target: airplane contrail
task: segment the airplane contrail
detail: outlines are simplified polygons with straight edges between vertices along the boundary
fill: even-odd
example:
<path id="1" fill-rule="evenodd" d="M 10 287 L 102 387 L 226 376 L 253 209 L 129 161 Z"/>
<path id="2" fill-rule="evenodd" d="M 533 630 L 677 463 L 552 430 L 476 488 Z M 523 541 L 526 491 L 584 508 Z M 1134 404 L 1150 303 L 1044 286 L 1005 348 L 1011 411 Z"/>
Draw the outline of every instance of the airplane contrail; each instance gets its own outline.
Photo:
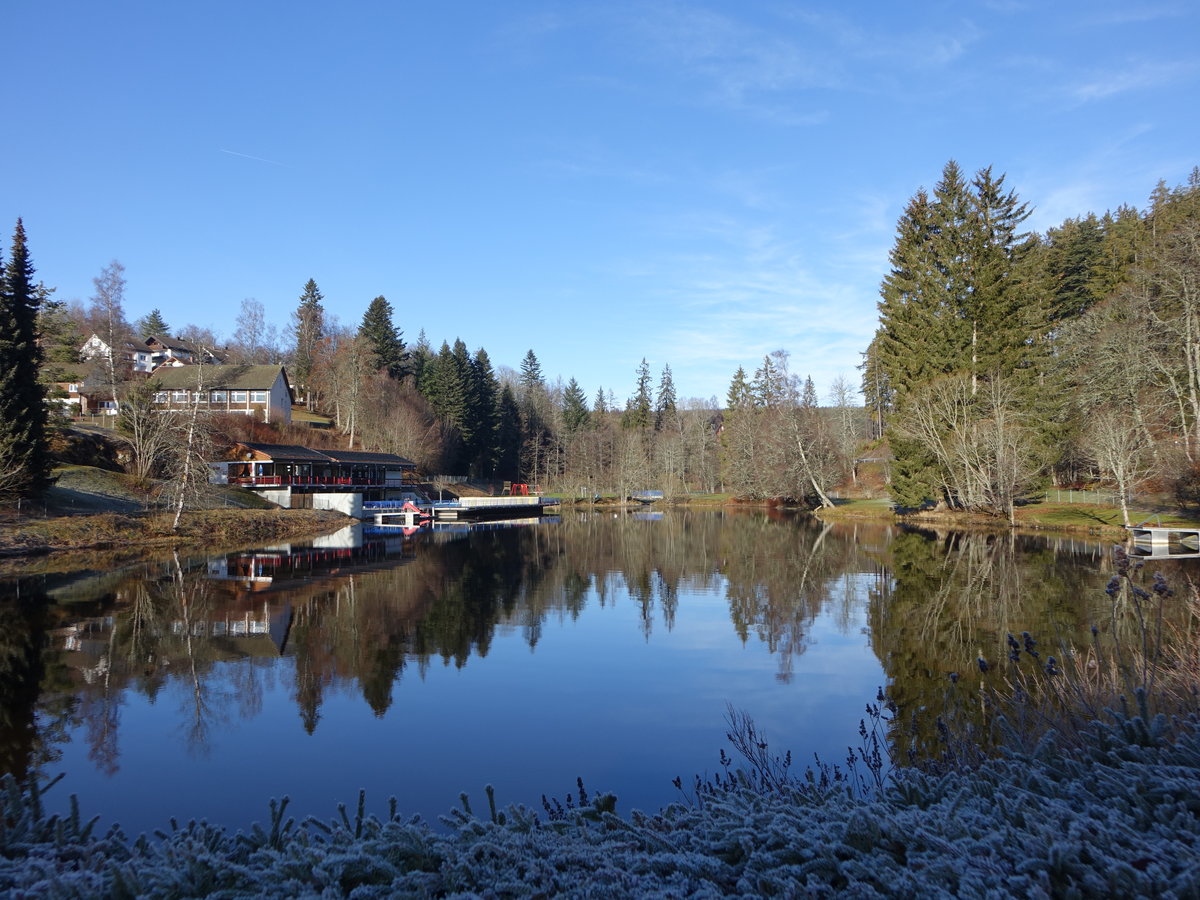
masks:
<path id="1" fill-rule="evenodd" d="M 220 152 L 247 159 L 287 168 L 292 167 L 284 163 L 243 153 L 226 149 L 220 149 Z"/>

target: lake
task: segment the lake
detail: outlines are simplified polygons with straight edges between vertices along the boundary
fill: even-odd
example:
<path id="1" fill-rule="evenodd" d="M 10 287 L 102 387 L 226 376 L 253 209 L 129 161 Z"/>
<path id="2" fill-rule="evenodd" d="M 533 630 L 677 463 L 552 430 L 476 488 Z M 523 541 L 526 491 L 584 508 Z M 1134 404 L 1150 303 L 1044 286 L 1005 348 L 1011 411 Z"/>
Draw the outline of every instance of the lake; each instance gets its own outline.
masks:
<path id="1" fill-rule="evenodd" d="M 751 716 L 777 752 L 790 750 L 801 767 L 815 758 L 841 763 L 881 685 L 906 709 L 939 710 L 947 701 L 951 672 L 972 672 L 978 658 L 1004 661 L 1006 634 L 1029 631 L 1045 646 L 1086 641 L 1093 623 L 1107 629 L 1113 621 L 1104 586 L 1112 571 L 1110 544 L 1084 540 L 924 532 L 883 525 L 827 525 L 806 516 L 766 510 L 569 513 L 558 521 L 405 534 L 354 527 L 319 541 L 213 555 L 159 557 L 134 566 L 65 571 L 6 580 L 0 602 L 0 772 L 66 776 L 47 799 L 58 810 L 76 793 L 83 811 L 135 834 L 194 818 L 238 828 L 266 819 L 268 799 L 288 795 L 291 814 L 328 818 L 365 788 L 368 810 L 382 812 L 393 795 L 402 810 L 436 820 L 467 792 L 476 811 L 486 810 L 485 784 L 494 785 L 497 801 L 541 808 L 542 795 L 565 800 L 581 777 L 588 791 L 614 791 L 620 812 L 656 809 L 680 797 L 672 779 L 719 771 L 730 707 Z"/>

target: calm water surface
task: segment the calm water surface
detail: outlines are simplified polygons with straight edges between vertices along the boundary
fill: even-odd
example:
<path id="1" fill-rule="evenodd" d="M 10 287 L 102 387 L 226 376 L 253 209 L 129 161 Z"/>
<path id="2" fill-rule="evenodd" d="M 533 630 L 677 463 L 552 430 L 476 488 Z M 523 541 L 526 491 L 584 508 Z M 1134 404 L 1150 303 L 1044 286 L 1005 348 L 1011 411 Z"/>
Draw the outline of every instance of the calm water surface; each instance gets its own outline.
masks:
<path id="1" fill-rule="evenodd" d="M 679 797 L 671 779 L 718 771 L 728 705 L 750 714 L 777 750 L 839 762 L 856 739 L 864 707 L 884 684 L 907 709 L 944 703 L 951 671 L 969 671 L 978 656 L 1002 660 L 1007 631 L 1071 640 L 1107 615 L 1108 546 L 1093 543 L 909 532 L 886 526 L 826 526 L 806 517 L 779 514 L 673 511 L 658 516 L 584 515 L 522 527 L 404 536 L 351 529 L 309 546 L 291 545 L 205 558 L 166 558 L 129 568 L 32 575 L 4 583 L 0 609 L 0 771 L 67 775 L 49 799 L 59 807 L 75 792 L 84 812 L 135 833 L 193 817 L 240 828 L 265 818 L 268 798 L 289 795 L 295 814 L 328 817 L 366 788 L 369 809 L 382 812 L 393 794 L 403 810 L 435 819 L 468 791 L 477 811 L 486 808 L 484 784 L 494 784 L 499 802 L 539 806 L 542 794 L 564 798 L 581 776 L 587 789 L 615 791 L 619 810 L 655 809 Z"/>

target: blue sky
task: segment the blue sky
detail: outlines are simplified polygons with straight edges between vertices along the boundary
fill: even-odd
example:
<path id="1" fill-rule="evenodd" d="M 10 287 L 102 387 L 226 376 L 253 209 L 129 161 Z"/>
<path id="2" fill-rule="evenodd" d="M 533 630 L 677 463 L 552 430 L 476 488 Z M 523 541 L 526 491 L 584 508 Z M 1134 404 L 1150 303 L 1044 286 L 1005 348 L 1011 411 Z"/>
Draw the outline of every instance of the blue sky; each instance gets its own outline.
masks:
<path id="1" fill-rule="evenodd" d="M 1200 7 L 1191 2 L 719 2 L 347 2 L 115 2 L 9 3 L 4 15 L 10 133 L 1 148 L 0 228 L 23 216 L 37 273 L 65 299 L 88 300 L 95 275 L 114 258 L 127 267 L 126 313 L 132 320 L 157 307 L 173 327 L 193 322 L 229 337 L 243 298 L 256 298 L 283 328 L 308 278 L 318 281 L 330 315 L 356 326 L 372 297 L 386 295 L 410 344 L 423 328 L 436 347 L 444 338 L 487 349 L 494 365 L 515 367 L 532 347 L 550 379 L 576 377 L 590 398 L 601 385 L 625 401 L 644 356 L 656 377 L 670 363 L 680 397 L 723 397 L 734 371 L 781 347 L 790 352 L 794 372 L 811 374 L 822 396 L 839 374 L 857 382 L 856 364 L 875 327 L 877 294 L 900 209 L 954 157 L 969 172 L 990 164 L 1036 210 L 1029 224 L 1040 231 L 1071 216 L 1145 201 L 1158 179 L 1179 185 L 1199 161 Z"/>

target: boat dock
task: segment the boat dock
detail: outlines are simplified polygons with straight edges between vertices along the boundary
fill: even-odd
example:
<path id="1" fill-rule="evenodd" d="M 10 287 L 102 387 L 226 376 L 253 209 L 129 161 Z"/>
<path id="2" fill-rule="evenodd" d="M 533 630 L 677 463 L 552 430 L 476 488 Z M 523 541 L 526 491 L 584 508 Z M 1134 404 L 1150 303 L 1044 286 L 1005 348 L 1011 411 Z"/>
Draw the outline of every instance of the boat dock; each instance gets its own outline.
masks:
<path id="1" fill-rule="evenodd" d="M 1168 558 L 1177 559 L 1200 558 L 1200 526 L 1152 526 L 1143 524 L 1129 527 L 1134 555 L 1141 558 Z"/>
<path id="2" fill-rule="evenodd" d="M 559 499 L 537 496 L 500 496 L 496 497 L 462 497 L 454 500 L 415 504 L 411 501 L 379 501 L 362 503 L 364 516 L 373 519 L 376 525 L 412 528 L 431 523 L 470 521 L 481 519 L 537 517 L 543 515 L 547 507 L 559 506 Z"/>

